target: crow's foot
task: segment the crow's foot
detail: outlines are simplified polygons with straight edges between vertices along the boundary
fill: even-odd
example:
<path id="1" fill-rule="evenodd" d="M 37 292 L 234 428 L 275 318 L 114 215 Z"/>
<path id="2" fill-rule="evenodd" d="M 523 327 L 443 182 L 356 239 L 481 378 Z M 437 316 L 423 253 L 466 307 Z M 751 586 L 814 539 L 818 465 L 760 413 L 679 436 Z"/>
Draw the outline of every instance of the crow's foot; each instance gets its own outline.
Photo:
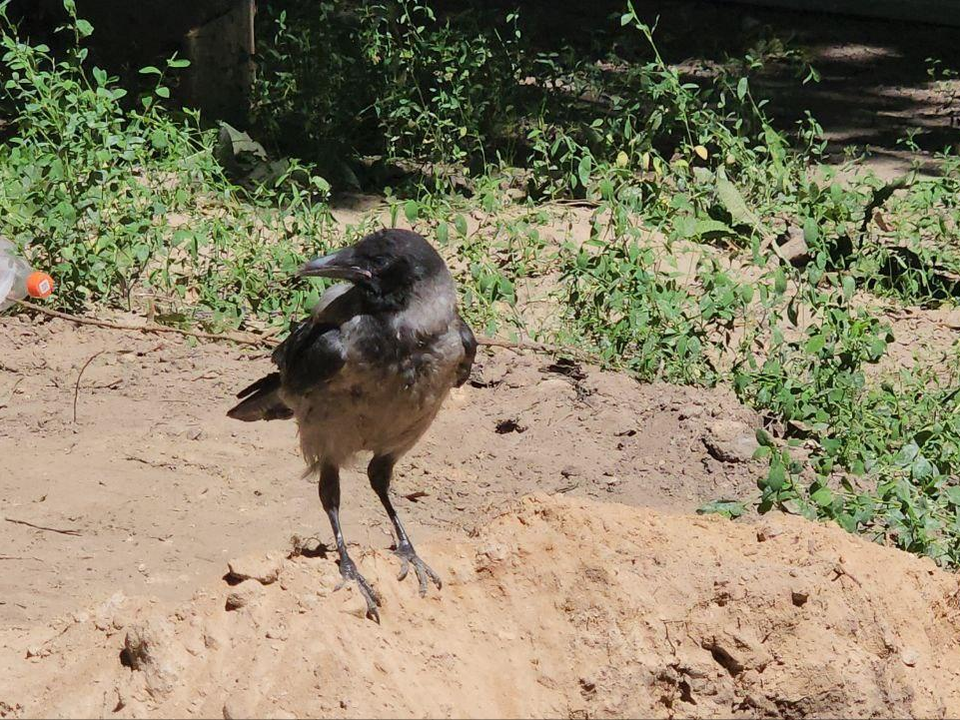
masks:
<path id="1" fill-rule="evenodd" d="M 381 598 L 379 594 L 359 572 L 353 561 L 349 557 L 345 556 L 339 561 L 342 580 L 335 586 L 334 591 L 341 589 L 348 581 L 355 581 L 367 605 L 366 617 L 380 624 L 379 614 L 377 609 L 381 604 Z"/>
<path id="2" fill-rule="evenodd" d="M 419 584 L 419 593 L 421 597 L 425 596 L 428 585 L 427 581 L 428 579 L 434 583 L 439 591 L 442 587 L 442 583 L 438 575 L 427 565 L 421 560 L 410 543 L 401 543 L 393 553 L 402 559 L 402 564 L 400 572 L 398 576 L 398 581 L 403 581 L 408 574 L 410 565 L 412 564 L 416 573 Z"/>

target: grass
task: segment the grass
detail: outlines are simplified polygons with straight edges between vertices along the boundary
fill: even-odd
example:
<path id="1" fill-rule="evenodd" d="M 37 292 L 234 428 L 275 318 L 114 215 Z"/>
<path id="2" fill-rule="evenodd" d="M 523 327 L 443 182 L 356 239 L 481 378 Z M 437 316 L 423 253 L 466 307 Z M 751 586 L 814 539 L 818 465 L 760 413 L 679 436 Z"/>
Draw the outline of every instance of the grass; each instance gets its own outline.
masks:
<path id="1" fill-rule="evenodd" d="M 60 282 L 56 303 L 75 312 L 103 305 L 151 312 L 160 322 L 221 328 L 282 326 L 316 302 L 319 287 L 287 279 L 304 257 L 356 238 L 380 222 L 409 224 L 433 239 L 452 263 L 470 320 L 488 333 L 523 334 L 588 351 L 606 365 L 643 379 L 702 385 L 729 384 L 763 419 L 756 458 L 766 464 L 756 505 L 825 520 L 953 567 L 960 565 L 960 419 L 956 348 L 945 361 L 896 371 L 888 356 L 893 333 L 879 302 L 928 306 L 954 302 L 957 295 L 960 159 L 945 151 L 943 176 L 886 182 L 862 171 L 840 175 L 821 166 L 822 132 L 810 117 L 788 134 L 770 124 L 748 74 L 764 64 L 763 52 L 796 64 L 799 78 L 817 79 L 798 51 L 768 39 L 745 60 L 724 64 L 711 83 L 692 84 L 658 54 L 654 33 L 629 6 L 609 31 L 618 40 L 599 64 L 563 48 L 535 52 L 525 39 L 523 17 L 477 11 L 445 18 L 414 0 L 388 0 L 347 14 L 330 3 L 298 3 L 263 16 L 265 45 L 253 111 L 256 130 L 274 153 L 296 145 L 317 159 L 312 163 L 293 160 L 268 184 L 236 186 L 217 160 L 217 132 L 203 129 L 195 112 L 172 109 L 168 101 L 182 59 L 142 70 L 155 83 L 143 97 L 129 98 L 114 77 L 88 63 L 83 43 L 94 29 L 73 14 L 71 50 L 63 57 L 21 39 L 8 22 L 1 35 L 5 105 L 11 109 L 10 136 L 0 147 L 0 229 Z M 330 202 L 331 184 L 348 187 L 380 182 L 384 206 L 347 226 L 336 221 Z M 781 258 L 784 238 L 803 239 L 808 250 L 791 261 Z M 591 208 L 578 226 L 567 225 L 571 204 Z M 736 516 L 740 505 L 721 501 L 704 509 Z M 392 189 L 381 184 L 390 171 L 400 179 Z"/>

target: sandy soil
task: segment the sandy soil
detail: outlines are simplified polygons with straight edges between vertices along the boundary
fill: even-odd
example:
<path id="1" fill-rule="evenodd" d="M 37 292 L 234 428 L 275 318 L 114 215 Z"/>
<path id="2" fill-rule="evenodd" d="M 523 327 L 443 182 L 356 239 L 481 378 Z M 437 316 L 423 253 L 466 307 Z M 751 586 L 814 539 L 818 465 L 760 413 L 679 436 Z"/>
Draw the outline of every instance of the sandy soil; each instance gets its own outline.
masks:
<path id="1" fill-rule="evenodd" d="M 403 465 L 396 486 L 402 511 L 423 555 L 445 578 L 445 588 L 420 600 L 410 579 L 398 584 L 386 519 L 359 471 L 348 476 L 345 489 L 346 531 L 359 564 L 386 597 L 381 627 L 363 618 L 362 600 L 351 588 L 333 593 L 339 574 L 330 554 L 291 555 L 291 536 L 330 538 L 312 483 L 302 479 L 292 424 L 240 424 L 223 417 L 233 391 L 263 371 L 266 358 L 234 346 L 0 318 L 0 458 L 0 717 L 81 716 L 123 717 L 498 716 L 689 716 L 956 715 L 960 710 L 957 579 L 922 560 L 786 516 L 739 524 L 691 514 L 705 500 L 749 494 L 761 469 L 749 461 L 754 416 L 725 392 L 643 384 L 589 368 L 552 367 L 546 359 L 502 350 L 484 353 L 472 382 L 452 397 L 428 436 Z M 72 402 L 79 372 L 89 362 L 78 388 L 75 422 Z M 245 581 L 226 576 L 229 561 Z"/>
<path id="2" fill-rule="evenodd" d="M 265 355 L 222 344 L 192 344 L 173 338 L 76 327 L 58 320 L 34 326 L 27 318 L 0 318 L 4 352 L 0 362 L 0 515 L 0 624 L 26 625 L 118 591 L 180 601 L 223 574 L 224 561 L 237 554 L 286 548 L 292 535 L 330 537 L 313 481 L 302 479 L 294 424 L 284 422 L 243 424 L 224 417 L 235 392 L 270 367 Z M 501 351 L 482 354 L 471 384 L 453 394 L 428 435 L 400 465 L 394 486 L 414 539 L 472 528 L 500 511 L 505 502 L 537 490 L 690 511 L 716 497 L 749 495 L 759 469 L 748 462 L 755 417 L 728 392 L 639 384 L 623 376 L 586 369 L 550 368 L 550 359 Z M 389 524 L 360 467 L 345 476 L 344 522 L 347 538 L 364 548 L 390 544 Z M 90 360 L 80 383 L 74 423 L 74 396 L 79 372 Z M 44 531 L 13 520 L 55 529 Z"/>
<path id="3" fill-rule="evenodd" d="M 366 621 L 356 592 L 329 592 L 338 574 L 331 559 L 274 556 L 248 559 L 249 572 L 264 579 L 208 584 L 187 601 L 174 605 L 116 594 L 97 606 L 42 627 L 8 632 L 0 656 L 0 713 L 14 716 L 188 717 L 566 716 L 675 717 L 956 716 L 960 709 L 957 578 L 915 557 L 869 544 L 838 529 L 781 516 L 754 526 L 540 493 L 515 503 L 474 535 L 434 539 L 421 549 L 448 581 L 442 593 L 418 599 L 411 585 L 393 581 L 396 564 L 383 550 L 362 558 L 367 574 L 386 594 L 382 626 Z"/>

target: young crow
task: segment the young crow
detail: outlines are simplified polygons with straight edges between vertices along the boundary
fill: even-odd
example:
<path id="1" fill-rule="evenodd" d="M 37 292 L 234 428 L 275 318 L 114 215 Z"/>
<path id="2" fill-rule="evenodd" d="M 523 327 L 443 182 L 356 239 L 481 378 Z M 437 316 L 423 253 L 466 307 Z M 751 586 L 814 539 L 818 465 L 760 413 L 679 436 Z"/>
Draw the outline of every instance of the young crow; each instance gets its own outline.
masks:
<path id="1" fill-rule="evenodd" d="M 367 616 L 379 622 L 379 594 L 363 577 L 347 553 L 339 521 L 340 487 L 339 468 L 354 455 L 365 450 L 373 455 L 366 472 L 392 523 L 397 537 L 395 553 L 403 560 L 399 577 L 403 581 L 412 563 L 424 596 L 428 578 L 441 588 L 440 578 L 417 555 L 390 500 L 389 487 L 395 462 L 414 446 L 432 422 L 451 387 L 460 387 L 469 377 L 477 346 L 473 333 L 457 312 L 455 282 L 441 257 L 423 237 L 411 231 L 389 229 L 369 234 L 355 245 L 303 264 L 297 275 L 337 278 L 349 281 L 328 288 L 310 317 L 296 325 L 287 339 L 273 351 L 272 362 L 279 368 L 237 394 L 241 401 L 227 413 L 230 417 L 245 421 L 297 418 L 301 449 L 308 466 L 306 474 L 318 473 L 320 499 L 332 525 L 343 581 L 355 581 L 367 603 Z"/>

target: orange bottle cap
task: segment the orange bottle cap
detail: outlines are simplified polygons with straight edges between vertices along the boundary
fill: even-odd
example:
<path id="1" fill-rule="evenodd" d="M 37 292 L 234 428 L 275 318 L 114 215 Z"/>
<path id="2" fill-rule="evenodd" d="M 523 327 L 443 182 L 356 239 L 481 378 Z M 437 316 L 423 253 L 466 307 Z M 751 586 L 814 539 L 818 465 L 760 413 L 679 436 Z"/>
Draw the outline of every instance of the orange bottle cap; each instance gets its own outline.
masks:
<path id="1" fill-rule="evenodd" d="M 29 296 L 33 298 L 45 298 L 52 294 L 54 289 L 54 282 L 52 278 L 49 274 L 39 271 L 35 271 L 28 276 L 26 284 Z"/>

